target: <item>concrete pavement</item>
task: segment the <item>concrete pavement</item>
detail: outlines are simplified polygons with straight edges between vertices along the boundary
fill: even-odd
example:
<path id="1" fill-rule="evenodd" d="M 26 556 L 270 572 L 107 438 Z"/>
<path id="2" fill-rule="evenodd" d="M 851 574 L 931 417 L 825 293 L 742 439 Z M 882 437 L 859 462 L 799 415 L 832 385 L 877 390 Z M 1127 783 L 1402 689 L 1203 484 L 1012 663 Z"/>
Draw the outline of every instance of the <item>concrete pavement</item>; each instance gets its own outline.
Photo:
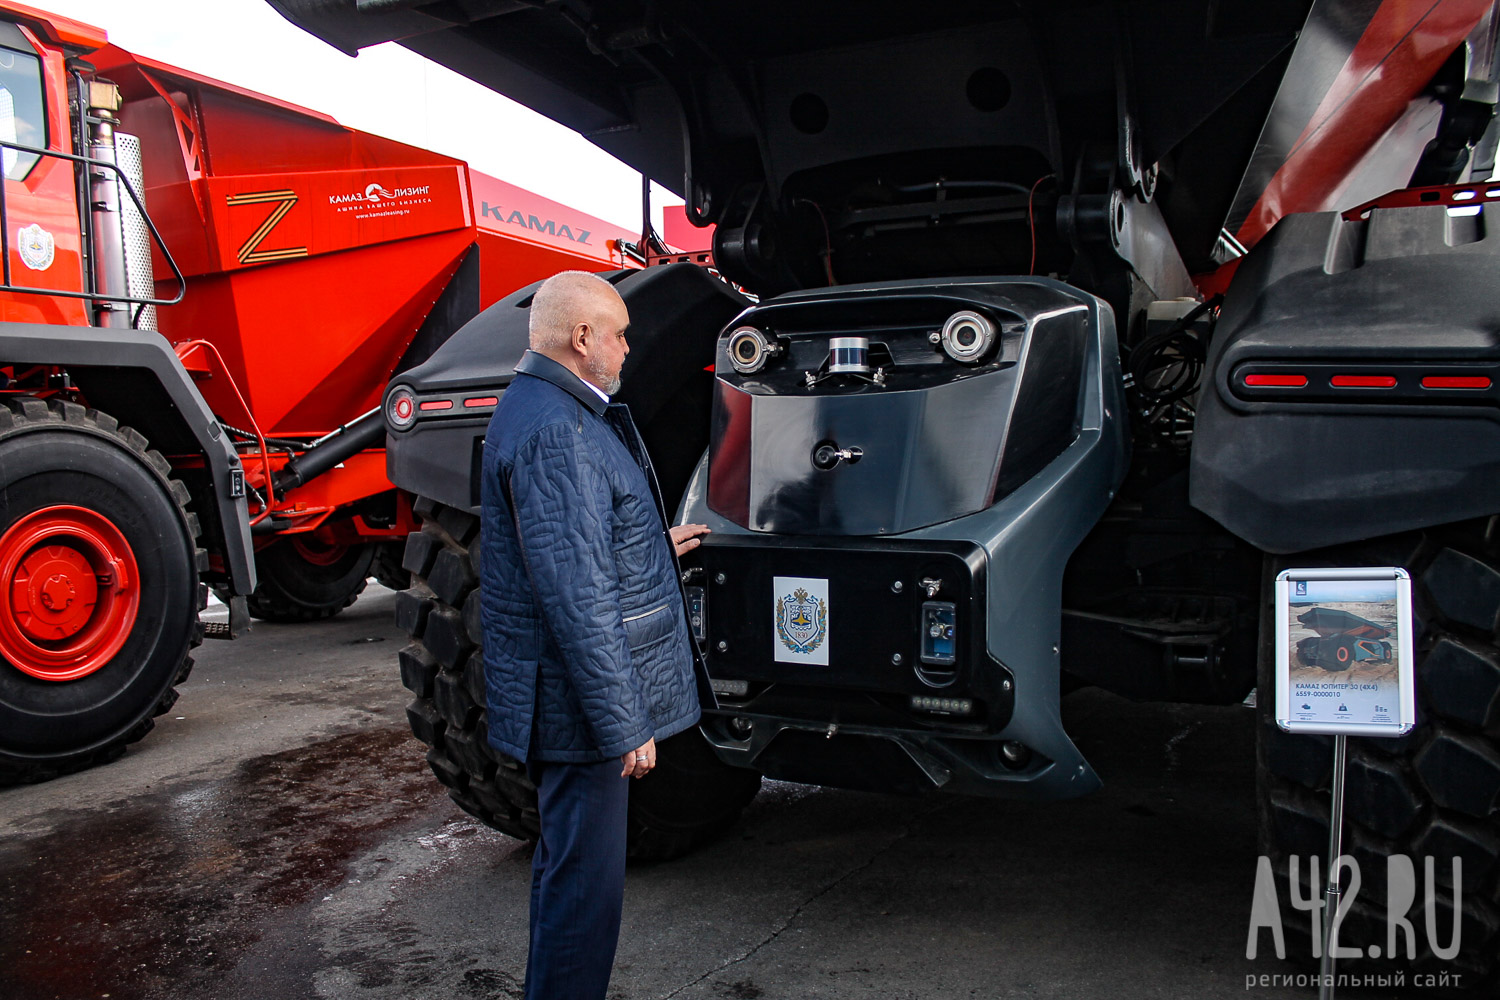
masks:
<path id="1" fill-rule="evenodd" d="M 391 623 L 393 594 L 374 585 L 353 607 L 326 624 L 257 627 L 245 640 L 205 644 L 175 710 L 119 762 L 44 785 L 0 790 L 0 993 L 7 1000 L 65 998 L 254 1000 L 519 997 L 524 973 L 529 847 L 483 827 L 451 806 L 408 733 L 394 657 L 403 639 Z M 611 999 L 828 998 L 1309 996 L 1306 990 L 1245 988 L 1245 975 L 1296 971 L 1273 960 L 1243 958 L 1255 864 L 1252 710 L 1139 705 L 1087 690 L 1065 699 L 1068 727 L 1107 780 L 1104 792 L 1071 803 L 1027 804 L 939 796 L 898 798 L 770 782 L 728 837 L 677 863 L 632 867 Z"/>

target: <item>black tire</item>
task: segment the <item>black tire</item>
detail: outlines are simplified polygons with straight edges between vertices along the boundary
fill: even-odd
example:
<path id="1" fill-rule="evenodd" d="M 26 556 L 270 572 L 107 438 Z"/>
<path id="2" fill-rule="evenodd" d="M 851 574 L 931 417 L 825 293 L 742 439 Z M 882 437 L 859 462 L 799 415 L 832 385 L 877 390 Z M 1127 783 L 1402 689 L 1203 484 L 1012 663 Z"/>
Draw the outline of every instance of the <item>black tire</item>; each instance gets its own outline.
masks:
<path id="1" fill-rule="evenodd" d="M 404 540 L 371 544 L 373 552 L 370 574 L 379 584 L 391 590 L 399 592 L 408 588 L 411 583 L 411 574 L 402 566 L 405 546 Z"/>
<path id="2" fill-rule="evenodd" d="M 202 641 L 198 573 L 206 567 L 207 554 L 194 543 L 199 531 L 198 519 L 187 510 L 189 492 L 143 436 L 107 415 L 61 399 L 0 398 L 0 567 L 9 555 L 42 551 L 25 540 L 27 526 L 50 522 L 48 508 L 73 512 L 74 523 L 104 523 L 116 534 L 114 552 L 135 561 L 135 581 L 115 593 L 135 596 L 135 610 L 106 632 L 122 642 L 112 654 L 108 641 L 94 647 L 98 666 L 85 675 L 67 680 L 34 676 L 40 660 L 28 660 L 32 673 L 21 669 L 23 648 L 12 645 L 14 660 L 0 654 L 0 784 L 42 781 L 114 759 L 153 728 L 153 718 L 169 710 L 192 667 L 191 650 Z M 103 598 L 93 606 L 80 637 L 92 634 L 107 603 Z M 17 575 L 0 568 L 7 589 Z M 52 535 L 49 547 L 67 537 Z"/>
<path id="3" fill-rule="evenodd" d="M 273 543 L 256 553 L 257 587 L 247 600 L 251 616 L 271 622 L 291 623 L 321 620 L 334 616 L 353 603 L 366 587 L 375 553 L 371 544 L 352 544 L 329 550 L 316 549 L 314 541 L 297 535 Z"/>
<path id="4" fill-rule="evenodd" d="M 469 513 L 421 499 L 415 508 L 425 523 L 408 537 L 404 563 L 413 584 L 397 598 L 396 621 L 413 640 L 399 654 L 402 682 L 415 696 L 406 710 L 414 733 L 429 749 L 425 758 L 458 806 L 497 830 L 521 839 L 534 839 L 539 832 L 535 790 L 521 764 L 492 748 L 488 742 L 477 573 L 471 553 L 477 551 L 478 520 Z M 721 763 L 696 727 L 659 744 L 657 769 L 646 778 L 631 783 L 626 853 L 634 860 L 660 861 L 678 857 L 728 830 L 759 789 L 760 775 Z"/>
<path id="5" fill-rule="evenodd" d="M 1409 569 L 1415 582 L 1417 727 L 1402 739 L 1350 738 L 1346 781 L 1344 851 L 1359 860 L 1362 885 L 1341 931 L 1341 944 L 1361 947 L 1386 942 L 1386 857 L 1403 854 L 1414 860 L 1420 889 L 1410 915 L 1420 949 L 1416 970 L 1462 972 L 1462 986 L 1493 994 L 1500 981 L 1500 641 L 1500 520 L 1494 518 L 1273 561 L 1267 570 L 1266 611 L 1270 609 L 1269 580 L 1285 565 L 1397 565 Z M 1303 858 L 1299 873 L 1306 893 L 1307 858 L 1327 859 L 1332 738 L 1284 734 L 1274 724 L 1272 628 L 1263 625 L 1259 682 L 1258 773 L 1260 844 L 1276 872 L 1290 957 L 1310 957 L 1309 914 L 1291 908 L 1287 881 L 1288 857 Z M 1446 947 L 1452 933 L 1452 857 L 1463 858 L 1461 948 L 1455 959 L 1441 961 L 1429 952 L 1424 913 L 1425 856 L 1434 856 L 1438 939 Z M 1366 959 L 1367 972 L 1393 972 L 1409 964 Z"/>

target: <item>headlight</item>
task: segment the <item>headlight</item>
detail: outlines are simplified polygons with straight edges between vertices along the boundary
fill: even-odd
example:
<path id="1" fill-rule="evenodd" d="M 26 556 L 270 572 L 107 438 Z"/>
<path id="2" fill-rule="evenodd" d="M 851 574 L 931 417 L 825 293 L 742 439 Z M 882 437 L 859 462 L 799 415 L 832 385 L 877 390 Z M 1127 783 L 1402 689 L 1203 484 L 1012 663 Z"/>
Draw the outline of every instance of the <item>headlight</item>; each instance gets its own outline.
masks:
<path id="1" fill-rule="evenodd" d="M 949 317 L 942 330 L 940 340 L 943 349 L 954 360 L 964 363 L 975 363 L 993 348 L 996 337 L 996 328 L 991 320 L 973 310 L 962 310 Z"/>
<path id="2" fill-rule="evenodd" d="M 760 370 L 767 361 L 781 353 L 782 346 L 755 327 L 744 326 L 735 329 L 730 335 L 728 349 L 733 366 L 740 374 L 751 374 Z"/>
<path id="3" fill-rule="evenodd" d="M 413 393 L 407 388 L 403 386 L 392 391 L 386 400 L 386 417 L 391 426 L 399 430 L 407 429 L 415 422 L 417 411 L 416 401 Z"/>

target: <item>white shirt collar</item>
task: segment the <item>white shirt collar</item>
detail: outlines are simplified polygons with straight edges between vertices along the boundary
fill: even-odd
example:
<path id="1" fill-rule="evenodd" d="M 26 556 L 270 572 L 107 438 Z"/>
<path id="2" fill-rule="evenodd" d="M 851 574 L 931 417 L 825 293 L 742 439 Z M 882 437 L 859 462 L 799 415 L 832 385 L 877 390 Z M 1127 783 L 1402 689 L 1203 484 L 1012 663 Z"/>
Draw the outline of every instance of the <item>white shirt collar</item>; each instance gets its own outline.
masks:
<path id="1" fill-rule="evenodd" d="M 610 402 L 611 397 L 591 382 L 586 379 L 580 379 L 580 381 L 594 392 L 603 401 L 607 404 Z"/>

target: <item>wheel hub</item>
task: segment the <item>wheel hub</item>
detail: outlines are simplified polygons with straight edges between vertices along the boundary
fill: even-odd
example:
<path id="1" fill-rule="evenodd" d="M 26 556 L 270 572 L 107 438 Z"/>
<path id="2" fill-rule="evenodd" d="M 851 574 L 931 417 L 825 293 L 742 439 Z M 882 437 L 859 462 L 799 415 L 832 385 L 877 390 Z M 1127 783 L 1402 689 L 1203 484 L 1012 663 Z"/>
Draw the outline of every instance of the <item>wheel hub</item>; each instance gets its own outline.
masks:
<path id="1" fill-rule="evenodd" d="M 123 534 L 108 518 L 86 508 L 60 505 L 31 512 L 0 533 L 0 655 L 22 672 L 46 681 L 70 681 L 86 676 L 105 666 L 126 641 L 137 616 L 140 595 L 133 552 Z"/>
<path id="2" fill-rule="evenodd" d="M 92 568 L 84 555 L 67 544 L 41 545 L 23 559 L 12 579 L 12 604 L 17 622 L 24 633 L 36 640 L 59 640 L 71 637 L 85 628 L 98 601 L 98 586 Z"/>
<path id="3" fill-rule="evenodd" d="M 350 546 L 346 543 L 330 537 L 324 537 L 322 532 L 292 535 L 291 543 L 296 552 L 306 561 L 317 566 L 334 566 L 348 553 Z"/>

